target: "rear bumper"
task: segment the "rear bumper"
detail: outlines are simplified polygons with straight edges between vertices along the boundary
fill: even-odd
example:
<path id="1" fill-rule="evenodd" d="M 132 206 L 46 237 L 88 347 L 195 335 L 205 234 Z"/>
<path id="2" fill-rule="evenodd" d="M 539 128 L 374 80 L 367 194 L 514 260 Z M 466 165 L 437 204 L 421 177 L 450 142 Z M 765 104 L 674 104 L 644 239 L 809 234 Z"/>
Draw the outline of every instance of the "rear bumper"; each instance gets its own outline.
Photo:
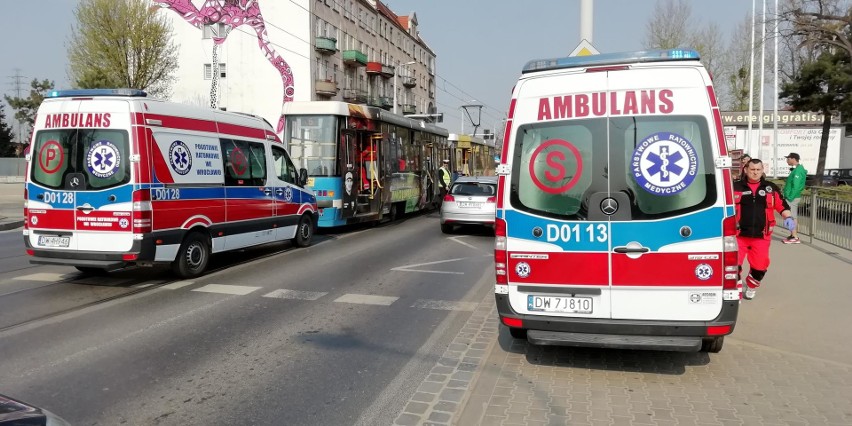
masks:
<path id="1" fill-rule="evenodd" d="M 154 242 L 155 236 L 146 233 L 142 240 L 134 241 L 130 250 L 125 252 L 89 251 L 55 250 L 33 247 L 29 242 L 28 238 L 24 237 L 25 248 L 33 253 L 29 259 L 30 263 L 35 264 L 90 267 L 108 269 L 117 269 L 138 262 L 153 261 L 156 248 Z M 130 254 L 136 255 L 134 259 L 124 258 Z"/>
<path id="2" fill-rule="evenodd" d="M 569 318 L 519 314 L 512 309 L 507 294 L 496 294 L 496 299 L 498 314 L 503 318 L 518 319 L 522 321 L 522 328 L 528 330 L 528 338 L 531 343 L 542 345 L 550 345 L 634 349 L 681 351 L 699 351 L 703 339 L 729 334 L 733 332 L 738 314 L 739 301 L 723 301 L 721 312 L 715 319 L 708 321 L 674 321 L 618 320 L 593 318 Z M 708 334 L 708 327 L 718 327 L 724 331 L 717 334 Z"/>
<path id="3" fill-rule="evenodd" d="M 495 212 L 479 214 L 469 214 L 450 212 L 442 212 L 440 220 L 441 224 L 466 225 L 464 224 L 481 225 L 493 225 L 495 221 Z"/>

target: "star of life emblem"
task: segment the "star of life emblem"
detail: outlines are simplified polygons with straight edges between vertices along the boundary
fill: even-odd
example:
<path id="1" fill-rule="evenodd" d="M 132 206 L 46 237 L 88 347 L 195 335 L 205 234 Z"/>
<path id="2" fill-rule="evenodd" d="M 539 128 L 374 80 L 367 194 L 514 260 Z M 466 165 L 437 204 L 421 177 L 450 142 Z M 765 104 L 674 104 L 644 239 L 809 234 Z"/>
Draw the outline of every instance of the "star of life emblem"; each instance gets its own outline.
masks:
<path id="1" fill-rule="evenodd" d="M 711 278 L 713 274 L 713 268 L 708 264 L 701 263 L 697 266 L 695 270 L 695 274 L 698 279 L 705 281 Z"/>
<path id="2" fill-rule="evenodd" d="M 292 188 L 288 187 L 285 187 L 284 190 L 284 200 L 287 202 L 291 202 L 293 197 L 293 195 Z"/>
<path id="3" fill-rule="evenodd" d="M 104 179 L 111 177 L 118 171 L 121 160 L 119 149 L 111 142 L 106 140 L 102 140 L 92 144 L 87 153 L 86 158 L 86 165 L 89 172 L 96 177 Z"/>
<path id="4" fill-rule="evenodd" d="M 180 175 L 186 175 L 191 170 L 192 164 L 192 157 L 188 147 L 183 141 L 175 140 L 171 145 L 169 149 L 169 162 L 173 170 Z"/>
<path id="5" fill-rule="evenodd" d="M 668 196 L 677 194 L 687 189 L 698 174 L 698 157 L 697 152 L 690 141 L 677 134 L 669 132 L 659 132 L 649 136 L 640 142 L 634 150 L 631 161 L 631 172 L 637 184 L 645 191 L 655 195 Z"/>
<path id="6" fill-rule="evenodd" d="M 529 264 L 525 262 L 520 262 L 516 265 L 515 270 L 517 274 L 520 278 L 525 278 L 529 276 L 531 272 L 531 268 Z"/>

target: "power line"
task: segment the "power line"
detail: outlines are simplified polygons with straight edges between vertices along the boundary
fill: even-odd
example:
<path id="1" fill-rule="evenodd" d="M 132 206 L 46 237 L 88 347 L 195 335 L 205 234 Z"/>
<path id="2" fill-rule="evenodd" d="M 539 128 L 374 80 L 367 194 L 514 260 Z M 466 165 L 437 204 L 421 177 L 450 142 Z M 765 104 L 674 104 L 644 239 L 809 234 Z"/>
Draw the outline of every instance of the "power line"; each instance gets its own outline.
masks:
<path id="1" fill-rule="evenodd" d="M 11 84 L 14 88 L 16 98 L 22 98 L 22 88 L 24 85 L 25 76 L 21 75 L 21 69 L 15 67 L 15 75 L 7 77 L 12 80 Z M 23 143 L 23 122 L 19 119 L 17 119 L 18 137 L 18 143 Z"/>

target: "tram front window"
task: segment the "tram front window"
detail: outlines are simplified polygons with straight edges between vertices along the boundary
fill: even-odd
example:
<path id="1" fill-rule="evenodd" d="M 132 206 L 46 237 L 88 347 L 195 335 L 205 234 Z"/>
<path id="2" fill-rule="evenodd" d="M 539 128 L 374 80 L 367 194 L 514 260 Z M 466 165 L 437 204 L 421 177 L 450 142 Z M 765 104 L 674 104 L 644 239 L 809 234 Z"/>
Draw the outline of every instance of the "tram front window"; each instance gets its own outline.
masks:
<path id="1" fill-rule="evenodd" d="M 290 155 L 297 168 L 306 168 L 310 176 L 333 176 L 338 174 L 336 166 L 337 138 L 337 117 L 329 115 L 314 115 L 294 116 L 286 116 L 287 123 L 285 127 L 289 130 L 286 134 L 285 143 L 289 150 Z"/>

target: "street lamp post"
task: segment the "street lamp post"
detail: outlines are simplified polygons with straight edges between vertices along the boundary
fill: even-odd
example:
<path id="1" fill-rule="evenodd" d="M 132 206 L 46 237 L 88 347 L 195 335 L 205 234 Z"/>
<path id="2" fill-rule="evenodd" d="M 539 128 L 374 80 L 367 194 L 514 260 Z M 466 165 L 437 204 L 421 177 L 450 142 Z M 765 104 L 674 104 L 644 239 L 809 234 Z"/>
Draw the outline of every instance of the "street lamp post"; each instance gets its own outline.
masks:
<path id="1" fill-rule="evenodd" d="M 394 93 L 393 102 L 393 110 L 394 114 L 398 114 L 398 74 L 396 67 L 394 70 L 394 80 L 393 89 Z M 404 68 L 417 62 L 415 61 L 410 61 L 403 64 L 400 64 L 397 68 Z"/>

